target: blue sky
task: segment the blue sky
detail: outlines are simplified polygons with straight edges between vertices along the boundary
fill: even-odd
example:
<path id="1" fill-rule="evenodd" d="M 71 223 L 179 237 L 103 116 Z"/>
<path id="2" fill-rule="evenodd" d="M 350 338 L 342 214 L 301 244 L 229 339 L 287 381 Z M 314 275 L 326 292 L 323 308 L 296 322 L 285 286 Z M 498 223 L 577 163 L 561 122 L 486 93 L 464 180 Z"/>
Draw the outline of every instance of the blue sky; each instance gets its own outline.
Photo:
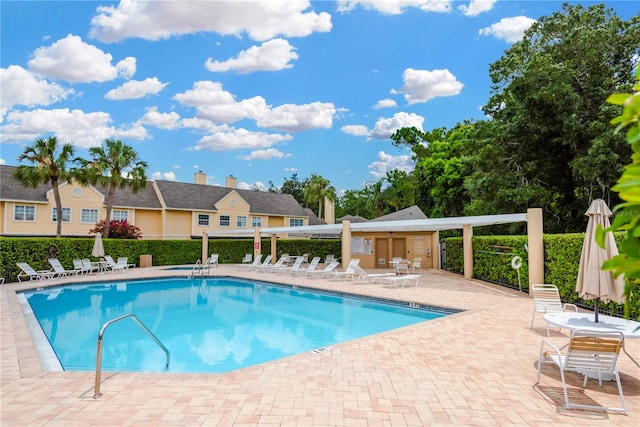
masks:
<path id="1" fill-rule="evenodd" d="M 400 127 L 415 126 L 425 131 L 483 117 L 481 109 L 490 96 L 489 68 L 536 19 L 560 10 L 562 1 L 462 0 L 308 1 L 304 0 L 234 1 L 1 1 L 1 80 L 0 164 L 15 165 L 25 145 L 54 134 L 60 141 L 75 144 L 79 156 L 88 157 L 87 148 L 100 145 L 106 138 L 117 138 L 132 146 L 147 163 L 149 178 L 193 182 L 195 171 L 206 172 L 210 184 L 223 185 L 227 175 L 235 175 L 241 188 L 266 187 L 271 180 L 277 185 L 296 172 L 301 180 L 315 173 L 326 177 L 338 191 L 361 188 L 364 182 L 377 181 L 391 169 L 412 170 L 410 151 L 392 146 L 389 136 Z M 621 0 L 603 2 L 625 20 L 638 13 L 638 2 Z"/>

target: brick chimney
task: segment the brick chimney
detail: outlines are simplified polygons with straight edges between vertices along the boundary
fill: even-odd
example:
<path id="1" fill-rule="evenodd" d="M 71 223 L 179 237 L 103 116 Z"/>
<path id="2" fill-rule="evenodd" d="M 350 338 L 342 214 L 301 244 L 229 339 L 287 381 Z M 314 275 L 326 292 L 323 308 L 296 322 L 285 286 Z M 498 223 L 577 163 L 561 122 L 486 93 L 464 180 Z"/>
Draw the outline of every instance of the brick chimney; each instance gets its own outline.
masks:
<path id="1" fill-rule="evenodd" d="M 237 179 L 232 175 L 228 175 L 230 176 L 226 177 L 226 181 L 225 186 L 228 188 L 236 188 L 237 184 Z"/>
<path id="2" fill-rule="evenodd" d="M 205 173 L 201 171 L 199 171 L 194 174 L 194 181 L 197 185 L 198 184 L 206 185 L 207 181 L 207 178 Z"/>

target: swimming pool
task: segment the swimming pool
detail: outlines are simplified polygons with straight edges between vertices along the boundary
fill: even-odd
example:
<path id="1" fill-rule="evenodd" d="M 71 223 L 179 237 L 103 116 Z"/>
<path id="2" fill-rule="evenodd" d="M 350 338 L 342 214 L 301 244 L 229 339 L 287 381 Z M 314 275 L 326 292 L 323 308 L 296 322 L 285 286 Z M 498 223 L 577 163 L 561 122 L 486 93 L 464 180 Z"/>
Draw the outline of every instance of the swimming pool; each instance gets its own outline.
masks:
<path id="1" fill-rule="evenodd" d="M 428 310 L 403 304 L 270 283 L 225 277 L 211 278 L 178 278 L 91 283 L 25 291 L 19 294 L 22 303 L 31 309 L 63 370 L 95 370 L 97 338 L 102 325 L 122 315 L 133 313 L 171 352 L 170 372 L 221 373 L 308 351 L 319 351 L 338 343 L 444 316 L 456 311 L 434 307 Z M 129 318 L 110 325 L 104 334 L 102 364 L 103 370 L 160 372 L 164 370 L 166 355 L 156 343 Z"/>

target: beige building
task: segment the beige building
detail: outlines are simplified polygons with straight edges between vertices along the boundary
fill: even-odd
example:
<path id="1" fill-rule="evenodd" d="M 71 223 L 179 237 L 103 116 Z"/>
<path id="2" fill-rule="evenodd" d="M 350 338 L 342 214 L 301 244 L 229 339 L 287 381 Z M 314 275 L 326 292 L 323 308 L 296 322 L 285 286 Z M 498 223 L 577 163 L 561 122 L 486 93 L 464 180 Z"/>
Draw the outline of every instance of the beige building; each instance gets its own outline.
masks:
<path id="1" fill-rule="evenodd" d="M 217 230 L 251 230 L 257 227 L 292 227 L 309 225 L 308 214 L 291 195 L 239 189 L 233 176 L 227 178 L 225 187 L 206 185 L 205 173 L 197 172 L 194 184 L 169 181 L 149 181 L 147 187 L 134 194 L 129 188 L 116 190 L 111 219 L 124 220 L 140 228 L 144 239 L 180 239 L 201 238 L 204 232 L 213 232 Z M 15 166 L 0 165 L 0 236 L 56 236 L 57 215 L 53 191 L 49 184 L 32 188 L 26 187 L 14 178 Z M 89 230 L 107 214 L 105 204 L 107 189 L 99 186 L 83 186 L 73 182 L 62 182 L 60 186 L 63 220 L 61 233 L 65 236 L 89 236 Z"/>

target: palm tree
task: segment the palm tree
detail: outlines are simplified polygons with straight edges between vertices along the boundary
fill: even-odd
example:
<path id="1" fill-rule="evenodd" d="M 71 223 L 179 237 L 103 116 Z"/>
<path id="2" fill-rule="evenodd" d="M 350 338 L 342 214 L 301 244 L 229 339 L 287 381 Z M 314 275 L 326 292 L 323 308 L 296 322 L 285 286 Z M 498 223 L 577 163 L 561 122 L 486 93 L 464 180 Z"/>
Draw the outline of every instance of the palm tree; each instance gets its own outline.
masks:
<path id="1" fill-rule="evenodd" d="M 304 196 L 305 202 L 311 205 L 312 204 L 318 203 L 318 217 L 322 219 L 322 208 L 325 197 L 335 202 L 336 196 L 336 192 L 334 187 L 330 185 L 329 181 L 321 176 L 313 173 L 304 189 Z"/>
<path id="2" fill-rule="evenodd" d="M 385 207 L 387 206 L 385 193 L 382 189 L 384 179 L 380 179 L 379 181 L 371 183 L 367 183 L 365 186 L 365 190 L 368 192 L 367 207 L 372 210 L 374 210 L 376 214 L 376 218 L 382 216 L 384 212 Z"/>
<path id="3" fill-rule="evenodd" d="M 66 180 L 71 178 L 71 172 L 67 170 L 67 163 L 74 152 L 74 148 L 72 144 L 68 143 L 64 144 L 59 155 L 56 152 L 58 142 L 56 137 L 49 137 L 47 140 L 41 139 L 36 140 L 33 145 L 26 147 L 23 153 L 18 156 L 18 162 L 26 160 L 35 165 L 19 165 L 14 174 L 17 179 L 26 186 L 35 188 L 40 184 L 44 184 L 50 182 L 52 186 L 56 207 L 56 215 L 57 223 L 56 236 L 61 238 L 62 230 L 62 221 L 63 217 L 61 197 L 59 191 L 59 184 L 60 180 Z"/>
<path id="4" fill-rule="evenodd" d="M 123 144 L 120 140 L 106 139 L 104 146 L 90 148 L 89 150 L 92 160 L 76 159 L 82 166 L 82 170 L 77 171 L 78 180 L 85 184 L 97 184 L 107 187 L 105 228 L 103 237 L 107 238 L 109 234 L 109 227 L 114 198 L 116 189 L 122 189 L 128 186 L 135 193 L 146 186 L 147 180 L 146 173 L 147 163 L 139 159 L 135 150 L 130 146 Z"/>

